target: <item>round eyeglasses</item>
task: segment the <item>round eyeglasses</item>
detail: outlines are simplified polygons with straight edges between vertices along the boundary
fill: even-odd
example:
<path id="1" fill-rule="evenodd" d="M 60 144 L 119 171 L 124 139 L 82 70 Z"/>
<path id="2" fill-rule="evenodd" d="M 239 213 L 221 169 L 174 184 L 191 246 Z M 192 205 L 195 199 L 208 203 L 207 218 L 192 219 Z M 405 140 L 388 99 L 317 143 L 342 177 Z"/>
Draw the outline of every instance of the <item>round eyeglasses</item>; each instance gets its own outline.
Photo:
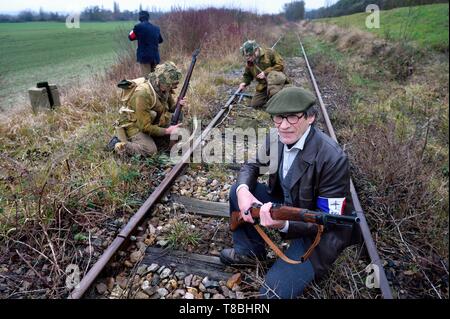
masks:
<path id="1" fill-rule="evenodd" d="M 285 119 L 286 119 L 289 124 L 294 125 L 292 124 L 297 124 L 302 117 L 306 114 L 302 113 L 303 114 L 299 116 L 295 114 L 285 115 L 272 115 L 272 119 L 275 124 L 280 125 L 282 124 L 284 118 Z"/>

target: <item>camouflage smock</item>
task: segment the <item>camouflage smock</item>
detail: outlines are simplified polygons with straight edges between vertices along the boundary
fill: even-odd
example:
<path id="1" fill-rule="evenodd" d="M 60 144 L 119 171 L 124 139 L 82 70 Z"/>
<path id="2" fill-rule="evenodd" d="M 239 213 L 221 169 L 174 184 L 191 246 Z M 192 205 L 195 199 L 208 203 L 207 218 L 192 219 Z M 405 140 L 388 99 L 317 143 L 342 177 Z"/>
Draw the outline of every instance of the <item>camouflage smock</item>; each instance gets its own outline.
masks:
<path id="1" fill-rule="evenodd" d="M 251 83 L 253 79 L 256 79 L 258 83 L 256 87 L 256 92 L 261 92 L 265 91 L 267 87 L 267 83 L 266 79 L 258 79 L 256 76 L 264 70 L 266 77 L 272 71 L 278 71 L 283 72 L 284 68 L 283 60 L 280 54 L 274 50 L 266 48 L 260 48 L 260 55 L 251 67 L 247 63 L 243 76 L 243 81 L 247 86 Z"/>
<path id="2" fill-rule="evenodd" d="M 171 117 L 176 105 L 171 92 L 164 95 L 154 90 L 149 81 L 146 81 L 138 85 L 126 104 L 129 111 L 125 112 L 122 112 L 119 122 L 119 126 L 124 128 L 129 139 L 140 132 L 153 136 L 161 136 L 165 135 L 165 129 L 170 125 Z"/>

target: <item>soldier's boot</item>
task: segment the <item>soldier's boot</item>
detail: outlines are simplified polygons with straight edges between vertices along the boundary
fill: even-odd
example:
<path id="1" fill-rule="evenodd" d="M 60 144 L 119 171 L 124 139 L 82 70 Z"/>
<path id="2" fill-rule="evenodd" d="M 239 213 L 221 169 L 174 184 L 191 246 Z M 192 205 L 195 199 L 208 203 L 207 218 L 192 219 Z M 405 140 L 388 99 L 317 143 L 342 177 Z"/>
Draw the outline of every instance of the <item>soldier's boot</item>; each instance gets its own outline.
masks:
<path id="1" fill-rule="evenodd" d="M 118 154 L 121 155 L 125 154 L 126 150 L 126 142 L 119 142 L 117 143 L 116 143 L 114 147 L 114 151 Z"/>
<path id="2" fill-rule="evenodd" d="M 117 136 L 113 136 L 105 148 L 106 150 L 111 152 L 112 151 L 115 149 L 116 144 L 120 142 L 119 138 Z"/>

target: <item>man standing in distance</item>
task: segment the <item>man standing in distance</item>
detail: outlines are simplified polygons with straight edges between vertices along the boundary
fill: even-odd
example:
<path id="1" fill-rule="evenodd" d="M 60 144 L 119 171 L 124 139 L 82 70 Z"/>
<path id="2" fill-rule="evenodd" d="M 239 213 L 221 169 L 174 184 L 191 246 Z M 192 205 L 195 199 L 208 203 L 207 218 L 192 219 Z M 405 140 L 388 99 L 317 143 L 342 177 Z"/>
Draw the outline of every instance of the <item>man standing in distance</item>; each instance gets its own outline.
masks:
<path id="1" fill-rule="evenodd" d="M 137 61 L 141 66 L 142 74 L 146 76 L 155 70 L 155 66 L 160 63 L 159 44 L 163 42 L 159 27 L 150 23 L 149 20 L 150 16 L 148 11 L 141 11 L 139 14 L 139 19 L 140 23 L 134 26 L 134 29 L 129 33 L 129 41 L 138 41 L 137 56 Z"/>

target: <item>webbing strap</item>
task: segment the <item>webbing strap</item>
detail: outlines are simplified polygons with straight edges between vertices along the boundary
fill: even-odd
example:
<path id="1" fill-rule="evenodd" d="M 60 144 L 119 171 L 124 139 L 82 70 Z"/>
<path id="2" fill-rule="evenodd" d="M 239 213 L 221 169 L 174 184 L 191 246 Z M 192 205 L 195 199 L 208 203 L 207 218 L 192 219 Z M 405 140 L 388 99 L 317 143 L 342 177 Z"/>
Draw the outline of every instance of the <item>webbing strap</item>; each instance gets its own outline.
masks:
<path id="1" fill-rule="evenodd" d="M 272 250 L 276 253 L 277 256 L 287 263 L 292 264 L 300 264 L 304 262 L 309 258 L 312 253 L 314 249 L 319 243 L 324 229 L 324 225 L 318 225 L 318 231 L 314 241 L 309 248 L 305 253 L 299 260 L 295 260 L 291 259 L 285 255 L 282 251 L 268 236 L 262 229 L 259 225 L 254 225 L 255 229 Z"/>

